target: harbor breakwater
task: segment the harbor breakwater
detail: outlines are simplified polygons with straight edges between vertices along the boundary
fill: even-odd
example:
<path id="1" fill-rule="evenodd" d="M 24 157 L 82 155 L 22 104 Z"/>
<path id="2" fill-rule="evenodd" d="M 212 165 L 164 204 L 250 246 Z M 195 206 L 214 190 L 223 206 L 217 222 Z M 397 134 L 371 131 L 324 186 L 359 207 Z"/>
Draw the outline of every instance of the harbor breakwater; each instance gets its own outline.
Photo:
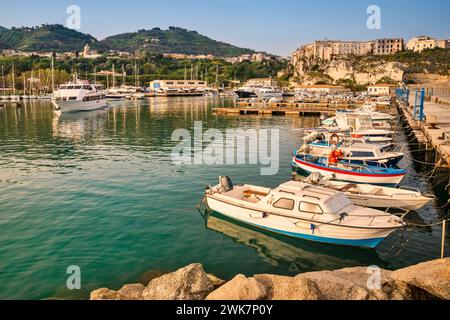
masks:
<path id="1" fill-rule="evenodd" d="M 90 296 L 90 300 L 450 300 L 450 258 L 423 263 L 394 271 L 390 271 L 371 267 L 361 267 L 349 268 L 333 271 L 309 272 L 292 277 L 264 274 L 247 277 L 243 275 L 238 275 L 229 281 L 224 281 L 205 272 L 201 264 L 193 264 L 168 274 L 163 275 L 152 280 L 146 285 L 142 284 L 127 284 L 117 291 L 104 288 L 93 291 Z"/>

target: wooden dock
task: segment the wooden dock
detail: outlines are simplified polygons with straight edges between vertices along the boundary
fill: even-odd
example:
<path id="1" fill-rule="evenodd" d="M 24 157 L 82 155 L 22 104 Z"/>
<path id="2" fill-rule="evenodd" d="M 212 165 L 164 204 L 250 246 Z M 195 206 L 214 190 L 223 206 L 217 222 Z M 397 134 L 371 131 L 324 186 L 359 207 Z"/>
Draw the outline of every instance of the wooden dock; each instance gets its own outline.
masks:
<path id="1" fill-rule="evenodd" d="M 294 104 L 290 105 L 282 104 L 277 105 L 257 103 L 244 103 L 240 102 L 237 107 L 214 108 L 213 112 L 217 114 L 242 115 L 258 115 L 281 116 L 292 116 L 297 117 L 301 116 L 324 115 L 334 115 L 338 109 L 351 109 L 355 107 L 350 105 L 322 104 Z"/>

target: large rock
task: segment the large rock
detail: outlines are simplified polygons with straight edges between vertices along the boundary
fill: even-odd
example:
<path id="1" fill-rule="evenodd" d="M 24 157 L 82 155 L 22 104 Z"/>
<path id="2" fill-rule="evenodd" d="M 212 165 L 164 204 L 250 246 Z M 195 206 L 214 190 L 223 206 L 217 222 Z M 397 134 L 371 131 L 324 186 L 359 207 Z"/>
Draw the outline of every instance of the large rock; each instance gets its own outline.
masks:
<path id="1" fill-rule="evenodd" d="M 207 274 L 207 276 L 214 288 L 214 290 L 217 289 L 226 283 L 227 282 L 211 274 Z"/>
<path id="2" fill-rule="evenodd" d="M 355 268 L 350 268 L 334 271 L 312 272 L 298 275 L 295 279 L 307 279 L 315 283 L 325 300 L 386 300 L 389 298 L 387 294 L 383 292 L 382 287 L 383 283 L 389 281 L 389 276 L 390 272 L 385 270 L 380 269 L 380 281 L 378 287 L 371 286 L 372 282 L 370 278 L 374 275 L 367 268 L 363 267 L 359 267 Z"/>
<path id="3" fill-rule="evenodd" d="M 295 278 L 283 276 L 279 276 L 264 274 L 266 275 L 256 275 L 254 278 L 266 288 L 267 292 L 266 299 L 269 300 L 322 300 L 323 297 L 317 285 L 311 280 L 302 278 Z"/>
<path id="4" fill-rule="evenodd" d="M 421 289 L 438 298 L 446 300 L 450 300 L 450 258 L 438 260 L 423 263 L 413 266 L 395 271 L 391 273 L 391 278 L 396 281 L 402 282 L 414 287 Z"/>
<path id="5" fill-rule="evenodd" d="M 90 300 L 119 300 L 119 298 L 117 292 L 109 289 L 107 288 L 102 288 L 91 292 L 90 296 Z"/>
<path id="6" fill-rule="evenodd" d="M 230 281 L 219 288 L 207 296 L 206 300 L 261 300 L 265 299 L 267 295 L 267 291 L 265 287 L 259 282 L 254 278 L 247 278 L 243 275 L 238 275 Z"/>
<path id="7" fill-rule="evenodd" d="M 145 286 L 142 284 L 129 284 L 124 286 L 117 292 L 119 300 L 143 300 L 143 291 L 145 290 Z"/>
<path id="8" fill-rule="evenodd" d="M 202 300 L 215 289 L 204 271 L 201 264 L 192 264 L 175 272 L 167 274 L 152 280 L 143 292 L 143 300 Z"/>

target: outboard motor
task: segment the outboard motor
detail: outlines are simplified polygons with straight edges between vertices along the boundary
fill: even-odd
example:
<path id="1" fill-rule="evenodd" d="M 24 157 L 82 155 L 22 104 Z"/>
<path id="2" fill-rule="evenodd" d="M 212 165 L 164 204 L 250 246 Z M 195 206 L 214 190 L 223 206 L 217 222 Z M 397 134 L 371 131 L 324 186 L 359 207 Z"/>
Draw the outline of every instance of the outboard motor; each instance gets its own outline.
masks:
<path id="1" fill-rule="evenodd" d="M 225 193 L 233 190 L 234 188 L 233 182 L 232 182 L 231 178 L 230 178 L 226 176 L 222 176 L 220 177 L 219 178 L 219 182 L 221 189 L 222 192 Z"/>
<path id="2" fill-rule="evenodd" d="M 306 179 L 307 183 L 310 183 L 314 185 L 319 185 L 322 179 L 322 175 L 318 172 L 313 172 L 315 173 L 311 173 L 309 177 Z"/>

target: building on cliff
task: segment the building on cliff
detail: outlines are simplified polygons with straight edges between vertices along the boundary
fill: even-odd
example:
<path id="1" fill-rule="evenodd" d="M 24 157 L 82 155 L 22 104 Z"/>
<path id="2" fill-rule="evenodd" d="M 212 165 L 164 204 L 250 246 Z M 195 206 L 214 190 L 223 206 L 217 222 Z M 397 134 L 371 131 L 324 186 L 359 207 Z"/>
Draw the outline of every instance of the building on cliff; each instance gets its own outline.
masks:
<path id="1" fill-rule="evenodd" d="M 398 86 L 397 85 L 387 84 L 378 84 L 374 85 L 368 86 L 368 94 L 371 96 L 394 96 L 396 92 L 396 90 Z"/>
<path id="2" fill-rule="evenodd" d="M 332 60 L 335 56 L 352 54 L 355 55 L 364 55 L 368 54 L 381 55 L 389 55 L 404 50 L 404 40 L 399 38 L 393 38 L 391 39 L 379 39 L 371 41 L 331 41 L 333 40 L 315 41 L 310 44 L 304 45 L 294 52 L 293 59 L 294 64 L 299 60 L 303 58 L 312 59 L 318 59 L 326 61 Z"/>
<path id="3" fill-rule="evenodd" d="M 413 38 L 407 42 L 407 49 L 416 52 L 421 52 L 424 50 L 428 49 L 441 48 L 446 49 L 450 48 L 450 40 L 438 40 L 434 38 L 427 36 L 419 36 Z"/>

